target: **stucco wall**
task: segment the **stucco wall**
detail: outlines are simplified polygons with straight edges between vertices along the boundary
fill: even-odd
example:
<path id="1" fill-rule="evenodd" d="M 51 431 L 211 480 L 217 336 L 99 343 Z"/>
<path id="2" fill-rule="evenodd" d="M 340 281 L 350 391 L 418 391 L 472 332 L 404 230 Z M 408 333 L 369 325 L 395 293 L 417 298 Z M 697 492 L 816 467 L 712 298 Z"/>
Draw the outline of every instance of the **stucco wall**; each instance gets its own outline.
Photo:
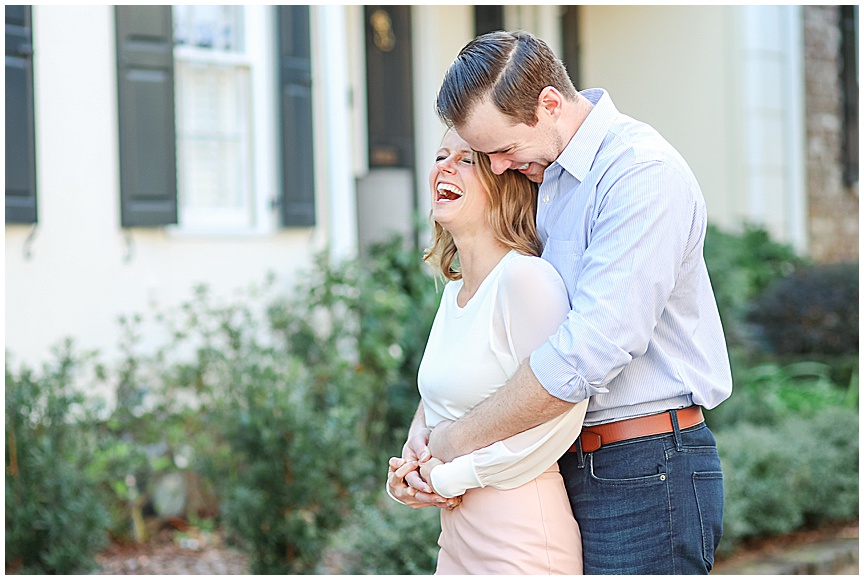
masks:
<path id="1" fill-rule="evenodd" d="M 738 222 L 746 207 L 746 197 L 740 174 L 729 170 L 736 164 L 736 151 L 731 145 L 740 129 L 734 121 L 733 74 L 731 55 L 724 48 L 732 34 L 729 13 L 721 6 L 581 6 L 580 13 L 581 78 L 583 86 L 577 88 L 601 87 L 608 90 L 620 112 L 653 125 L 685 157 L 700 183 L 708 206 L 710 220 L 721 225 L 731 225 Z"/>
<path id="2" fill-rule="evenodd" d="M 800 252 L 807 252 L 802 64 L 799 8 L 791 6 L 580 6 L 583 88 L 596 85 L 608 89 L 620 111 L 653 125 L 680 151 L 696 174 L 705 196 L 710 221 L 726 229 L 737 229 L 745 222 L 764 225 L 776 239 L 793 244 Z"/>

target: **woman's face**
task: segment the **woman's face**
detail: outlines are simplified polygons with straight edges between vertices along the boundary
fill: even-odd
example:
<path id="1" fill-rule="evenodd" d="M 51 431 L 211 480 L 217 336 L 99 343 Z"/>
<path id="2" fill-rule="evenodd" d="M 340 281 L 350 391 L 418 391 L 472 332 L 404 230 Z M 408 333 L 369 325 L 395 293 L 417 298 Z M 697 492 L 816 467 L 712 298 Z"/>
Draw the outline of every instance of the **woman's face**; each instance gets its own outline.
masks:
<path id="1" fill-rule="evenodd" d="M 486 210 L 488 206 L 488 194 L 479 177 L 475 163 L 474 153 L 470 147 L 453 129 L 447 131 L 437 152 L 435 162 L 430 173 L 430 187 L 432 194 L 432 218 L 451 233 L 468 232 L 470 228 L 487 227 Z"/>

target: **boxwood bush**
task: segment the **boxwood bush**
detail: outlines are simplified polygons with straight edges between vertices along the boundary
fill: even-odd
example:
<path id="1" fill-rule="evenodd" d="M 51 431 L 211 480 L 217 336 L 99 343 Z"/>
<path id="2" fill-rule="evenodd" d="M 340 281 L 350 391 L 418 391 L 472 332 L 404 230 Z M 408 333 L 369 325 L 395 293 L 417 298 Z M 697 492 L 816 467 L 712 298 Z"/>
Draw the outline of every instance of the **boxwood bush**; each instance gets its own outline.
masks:
<path id="1" fill-rule="evenodd" d="M 858 517 L 859 443 L 858 414 L 856 410 L 840 407 L 826 407 L 807 417 L 791 415 L 771 426 L 744 422 L 716 433 L 724 475 L 725 498 L 724 531 L 720 549 L 727 553 L 749 538 L 780 534 L 829 521 Z"/>
<path id="2" fill-rule="evenodd" d="M 88 465 L 93 456 L 87 442 L 88 434 L 79 428 L 78 419 L 85 414 L 85 399 L 75 388 L 74 383 L 85 361 L 75 355 L 71 342 L 67 341 L 57 351 L 54 358 L 39 371 L 23 366 L 13 370 L 7 355 L 5 378 L 6 470 L 5 485 L 5 566 L 21 573 L 40 574 L 87 573 L 95 567 L 95 554 L 108 541 L 104 531 L 109 521 L 108 512 L 98 493 L 98 480 L 89 477 Z"/>

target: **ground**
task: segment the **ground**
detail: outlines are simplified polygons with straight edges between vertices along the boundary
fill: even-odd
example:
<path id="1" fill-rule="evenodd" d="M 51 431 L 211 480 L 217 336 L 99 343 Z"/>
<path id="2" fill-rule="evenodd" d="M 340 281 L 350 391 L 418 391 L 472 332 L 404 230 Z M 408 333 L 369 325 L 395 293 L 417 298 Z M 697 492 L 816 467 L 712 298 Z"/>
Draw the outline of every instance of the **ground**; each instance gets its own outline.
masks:
<path id="1" fill-rule="evenodd" d="M 164 535 L 149 545 L 113 545 L 99 556 L 99 562 L 102 567 L 100 574 L 248 574 L 247 559 L 235 549 L 223 545 L 216 534 L 197 538 L 198 542 L 185 542 L 175 536 Z M 804 554 L 809 546 L 831 546 L 838 542 L 847 542 L 851 539 L 857 540 L 859 533 L 857 520 L 853 522 L 840 522 L 815 530 L 802 531 L 782 536 L 753 541 L 733 553 L 719 557 L 714 572 L 716 574 L 750 574 L 764 564 L 781 560 L 785 554 Z M 836 562 L 835 574 L 858 574 L 857 549 L 854 562 L 844 553 L 844 559 Z"/>
<path id="2" fill-rule="evenodd" d="M 712 575 L 797 574 L 813 574 L 858 575 L 858 559 L 859 523 L 857 519 L 849 522 L 835 522 L 813 530 L 804 530 L 780 536 L 752 540 L 732 553 L 718 556 Z"/>
<path id="3" fill-rule="evenodd" d="M 718 575 L 789 574 L 858 574 L 858 547 L 859 528 L 856 520 L 831 524 L 816 530 L 802 531 L 782 536 L 753 541 L 732 553 L 718 557 L 713 574 Z M 218 532 L 203 532 L 192 530 L 182 533 L 165 529 L 145 544 L 113 543 L 96 557 L 100 568 L 93 573 L 99 575 L 163 575 L 188 574 L 192 575 L 249 574 L 248 558 L 235 548 L 224 545 Z M 803 566 L 799 563 L 806 559 L 819 562 Z"/>
<path id="4" fill-rule="evenodd" d="M 235 548 L 224 545 L 218 533 L 193 533 L 179 534 L 171 530 L 163 530 L 159 535 L 146 544 L 126 543 L 114 543 L 100 553 L 97 558 L 100 569 L 93 573 L 103 575 L 171 575 L 182 574 L 186 575 L 249 574 L 248 559 L 244 554 Z"/>

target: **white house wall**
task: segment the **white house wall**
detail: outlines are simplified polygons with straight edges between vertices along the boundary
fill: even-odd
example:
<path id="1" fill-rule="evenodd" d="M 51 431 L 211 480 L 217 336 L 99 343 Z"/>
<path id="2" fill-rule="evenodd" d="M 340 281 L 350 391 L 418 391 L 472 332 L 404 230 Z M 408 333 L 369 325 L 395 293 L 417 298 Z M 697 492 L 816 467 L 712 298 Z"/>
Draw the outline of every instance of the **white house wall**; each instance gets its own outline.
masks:
<path id="1" fill-rule="evenodd" d="M 47 358 L 50 347 L 70 335 L 84 348 L 101 350 L 108 357 L 116 355 L 117 316 L 173 306 L 190 298 L 195 284 L 207 283 L 217 296 L 232 297 L 236 290 L 263 281 L 267 272 L 274 272 L 281 287 L 292 289 L 297 273 L 307 268 L 313 255 L 325 245 L 328 233 L 321 227 L 225 234 L 185 233 L 168 229 L 120 229 L 116 68 L 113 6 L 34 6 L 33 13 L 34 71 L 37 183 L 39 221 L 34 232 L 30 226 L 7 225 L 5 231 L 5 347 L 17 361 L 37 362 Z M 315 102 L 320 115 L 326 103 Z"/>
<path id="2" fill-rule="evenodd" d="M 716 223 L 729 224 L 736 221 L 736 209 L 741 206 L 739 178 L 731 169 L 735 151 L 729 147 L 736 127 L 731 123 L 733 111 L 729 97 L 729 87 L 733 85 L 730 56 L 724 49 L 730 34 L 729 13 L 721 6 L 584 6 L 580 13 L 580 33 L 582 41 L 582 88 L 599 87 L 607 89 L 621 112 L 652 125 L 681 152 L 700 182 L 709 210 L 709 218 Z"/>
<path id="3" fill-rule="evenodd" d="M 795 69 L 803 70 L 797 38 L 790 33 L 800 26 L 793 7 L 699 6 L 581 6 L 580 10 L 581 88 L 600 86 L 609 90 L 620 111 L 653 125 L 681 152 L 697 176 L 705 196 L 711 222 L 731 229 L 746 221 L 764 224 L 775 237 L 805 249 L 801 184 L 803 115 L 791 96 L 800 95 L 804 87 L 794 85 Z"/>
<path id="4" fill-rule="evenodd" d="M 739 57 L 743 65 L 742 116 L 746 129 L 742 150 L 745 160 L 748 200 L 746 219 L 751 222 L 764 224 L 776 236 L 793 244 L 801 251 L 806 250 L 805 141 L 802 24 L 800 6 L 741 6 L 736 11 L 740 24 Z"/>
<path id="5" fill-rule="evenodd" d="M 6 347 L 18 361 L 40 362 L 63 337 L 72 336 L 85 348 L 98 348 L 109 356 L 115 355 L 119 316 L 174 306 L 191 297 L 194 285 L 204 283 L 225 298 L 275 272 L 280 287 L 288 291 L 316 253 L 335 242 L 336 254 L 351 255 L 364 235 L 356 206 L 358 184 L 369 185 L 366 155 L 364 26 L 362 6 L 313 6 L 311 10 L 317 227 L 281 230 L 269 201 L 279 191 L 275 91 L 265 78 L 255 81 L 254 181 L 258 199 L 256 227 L 243 233 L 192 232 L 182 227 L 150 229 L 120 227 L 115 35 L 113 6 L 36 6 L 33 11 L 38 226 L 6 225 Z M 805 211 L 798 137 L 803 123 L 800 101 L 785 99 L 782 92 L 794 92 L 800 57 L 785 50 L 797 43 L 794 6 L 747 12 L 743 6 L 579 6 L 580 89 L 598 86 L 608 89 L 622 112 L 651 123 L 675 145 L 690 163 L 704 190 L 712 222 L 730 228 L 756 216 L 784 239 L 796 240 Z M 434 99 L 447 67 L 474 34 L 473 5 L 415 5 L 411 8 L 416 167 L 398 187 L 415 190 L 420 217 L 429 215 L 428 171 L 444 129 L 434 110 Z M 560 6 L 506 6 L 505 27 L 525 28 L 545 39 L 561 54 Z M 263 33 L 275 38 L 273 7 L 256 7 L 249 13 Z M 382 216 L 389 208 L 370 208 Z"/>

